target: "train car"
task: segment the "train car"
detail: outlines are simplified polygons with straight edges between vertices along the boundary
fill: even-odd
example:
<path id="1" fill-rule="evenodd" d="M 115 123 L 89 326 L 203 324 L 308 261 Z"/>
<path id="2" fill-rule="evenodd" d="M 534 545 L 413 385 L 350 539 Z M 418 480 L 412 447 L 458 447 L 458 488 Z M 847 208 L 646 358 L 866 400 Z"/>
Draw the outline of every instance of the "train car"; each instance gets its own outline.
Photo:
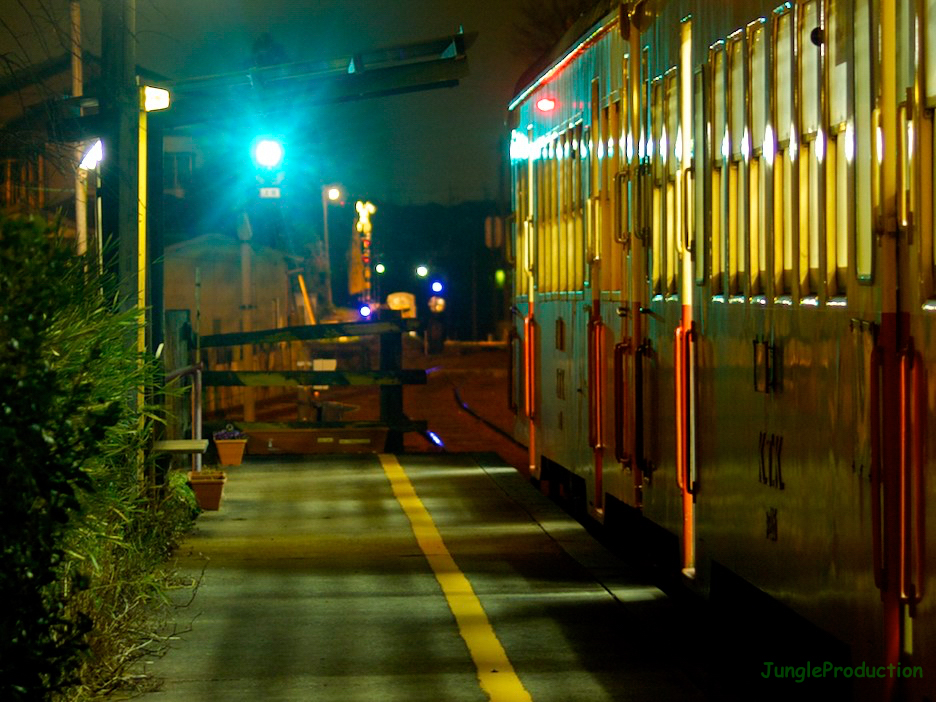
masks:
<path id="1" fill-rule="evenodd" d="M 908 0 L 820 0 L 723 2 L 649 1 L 604 4 L 578 22 L 549 58 L 523 78 L 509 107 L 515 266 L 511 374 L 517 439 L 526 443 L 533 479 L 559 485 L 590 519 L 603 523 L 612 510 L 634 513 L 673 537 L 682 581 L 704 595 L 723 568 L 846 644 L 853 664 L 875 669 L 856 694 L 865 699 L 933 700 L 929 679 L 936 675 L 936 560 L 925 555 L 936 539 L 935 478 L 936 381 L 930 378 L 936 354 L 933 107 L 936 102 L 936 6 Z"/>

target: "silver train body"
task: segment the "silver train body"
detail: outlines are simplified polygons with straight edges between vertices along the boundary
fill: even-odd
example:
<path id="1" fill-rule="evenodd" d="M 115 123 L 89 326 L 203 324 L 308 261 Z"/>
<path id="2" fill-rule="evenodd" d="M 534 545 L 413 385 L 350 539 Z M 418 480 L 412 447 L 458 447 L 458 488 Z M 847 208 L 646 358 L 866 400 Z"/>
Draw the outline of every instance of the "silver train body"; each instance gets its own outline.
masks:
<path id="1" fill-rule="evenodd" d="M 577 496 L 590 517 L 601 523 L 610 504 L 625 504 L 678 539 L 681 578 L 704 595 L 714 562 L 848 644 L 854 663 L 921 667 L 926 678 L 885 677 L 863 683 L 859 697 L 927 700 L 936 671 L 936 556 L 926 554 L 936 546 L 936 272 L 933 108 L 936 103 L 936 4 L 906 0 L 802 0 L 781 5 L 762 2 L 660 2 L 605 6 L 581 21 L 553 55 L 522 82 L 510 107 L 515 279 L 512 401 L 517 408 L 516 437 L 529 447 L 533 478 L 573 477 Z"/>

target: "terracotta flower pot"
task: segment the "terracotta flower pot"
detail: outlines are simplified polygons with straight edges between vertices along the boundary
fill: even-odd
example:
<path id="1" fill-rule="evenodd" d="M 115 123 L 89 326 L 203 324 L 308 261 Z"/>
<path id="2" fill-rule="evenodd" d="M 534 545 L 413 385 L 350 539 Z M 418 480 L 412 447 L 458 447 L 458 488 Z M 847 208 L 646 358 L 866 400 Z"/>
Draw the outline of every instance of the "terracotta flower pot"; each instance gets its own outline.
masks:
<path id="1" fill-rule="evenodd" d="M 220 465 L 232 466 L 241 465 L 247 442 L 247 438 L 241 439 L 214 439 L 218 454 Z"/>
<path id="2" fill-rule="evenodd" d="M 224 485 L 226 481 L 226 476 L 223 472 L 215 471 L 189 472 L 189 484 L 195 495 L 197 503 L 202 510 L 215 511 L 219 509 Z"/>

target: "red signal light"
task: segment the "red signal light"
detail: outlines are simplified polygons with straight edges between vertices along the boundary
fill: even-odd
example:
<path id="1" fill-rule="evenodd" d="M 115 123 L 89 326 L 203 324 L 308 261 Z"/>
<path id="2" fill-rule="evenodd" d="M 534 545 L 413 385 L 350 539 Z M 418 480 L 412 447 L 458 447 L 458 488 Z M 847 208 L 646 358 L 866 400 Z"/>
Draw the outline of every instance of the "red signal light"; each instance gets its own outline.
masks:
<path id="1" fill-rule="evenodd" d="M 547 96 L 539 99 L 536 103 L 536 107 L 539 111 L 544 112 L 549 112 L 553 111 L 557 107 L 557 103 L 555 99 Z"/>

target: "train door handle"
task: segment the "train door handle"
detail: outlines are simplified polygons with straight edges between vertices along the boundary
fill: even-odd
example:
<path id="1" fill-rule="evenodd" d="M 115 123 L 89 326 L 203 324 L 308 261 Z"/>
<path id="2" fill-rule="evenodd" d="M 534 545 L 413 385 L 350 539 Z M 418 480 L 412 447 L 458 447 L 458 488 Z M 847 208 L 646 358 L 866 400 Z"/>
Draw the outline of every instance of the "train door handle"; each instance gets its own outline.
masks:
<path id="1" fill-rule="evenodd" d="M 602 342 L 604 338 L 604 325 L 599 316 L 589 321 L 588 326 L 588 375 L 589 389 L 588 393 L 589 411 L 589 444 L 591 448 L 598 449 L 604 447 L 603 426 L 603 394 L 601 384 Z"/>
<path id="2" fill-rule="evenodd" d="M 677 440 L 676 463 L 676 477 L 678 488 L 695 496 L 698 487 L 694 470 L 694 453 L 692 446 L 694 440 L 691 423 L 694 407 L 695 332 L 693 326 L 688 329 L 678 326 L 675 331 L 674 346 L 674 379 L 676 402 L 676 436 Z"/>
<path id="3" fill-rule="evenodd" d="M 631 343 L 629 339 L 615 345 L 614 354 L 614 399 L 615 457 L 618 462 L 630 468 L 632 460 L 625 447 L 625 428 L 629 423 L 629 417 L 627 413 L 627 399 L 626 383 L 624 375 L 624 358 L 631 348 Z"/>
<path id="4" fill-rule="evenodd" d="M 519 411 L 519 403 L 516 398 L 515 375 L 516 372 L 514 354 L 516 353 L 516 346 L 519 339 L 519 335 L 511 322 L 511 326 L 508 337 L 508 356 L 507 379 L 508 406 L 512 413 L 516 415 Z"/>
<path id="5" fill-rule="evenodd" d="M 529 314 L 524 320 L 524 335 L 525 339 L 524 350 L 524 368 L 525 372 L 524 381 L 524 398 L 526 406 L 526 416 L 531 420 L 535 419 L 535 396 L 536 380 L 535 375 L 536 369 L 535 365 L 536 347 L 536 325 L 533 315 Z"/>
<path id="6" fill-rule="evenodd" d="M 871 455 L 870 475 L 871 483 L 872 561 L 872 566 L 875 584 L 883 593 L 884 575 L 883 570 L 884 564 L 881 504 L 882 486 L 881 463 L 881 406 L 880 377 L 883 369 L 882 348 L 875 345 L 870 353 L 868 394 L 869 412 L 869 428 Z"/>
<path id="7" fill-rule="evenodd" d="M 925 566 L 924 542 L 925 516 L 923 473 L 925 405 L 926 390 L 923 359 L 919 351 L 915 350 L 911 339 L 906 349 L 900 351 L 900 390 L 900 467 L 899 490 L 900 571 L 899 576 L 901 601 L 909 605 L 910 617 L 915 616 L 915 609 L 923 597 Z"/>

